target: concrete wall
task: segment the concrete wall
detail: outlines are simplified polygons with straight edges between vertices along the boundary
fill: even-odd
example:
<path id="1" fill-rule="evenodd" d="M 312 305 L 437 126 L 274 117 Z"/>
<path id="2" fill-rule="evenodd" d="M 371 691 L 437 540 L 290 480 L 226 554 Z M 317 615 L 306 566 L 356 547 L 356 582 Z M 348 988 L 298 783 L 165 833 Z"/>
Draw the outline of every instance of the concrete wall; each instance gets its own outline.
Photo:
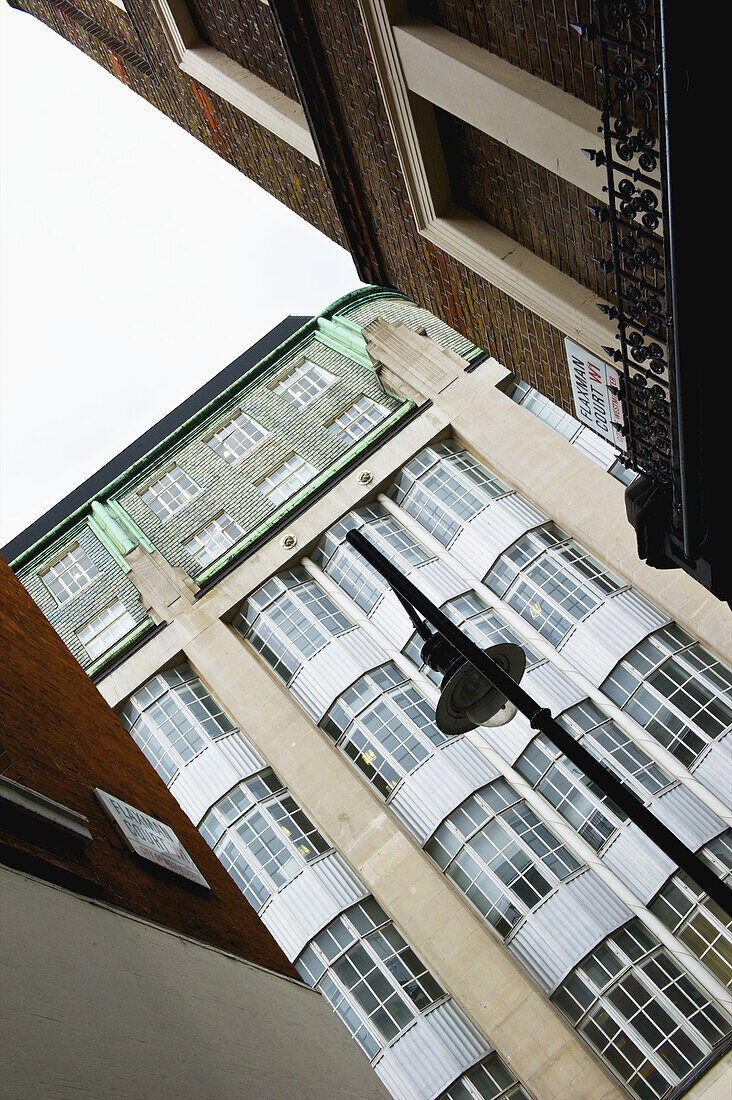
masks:
<path id="1" fill-rule="evenodd" d="M 359 1050 L 321 996 L 305 986 L 219 950 L 3 867 L 0 871 L 1 942 L 0 1093 L 11 1100 L 82 1097 L 139 1100 L 199 1100 L 210 1097 L 297 1100 L 377 1100 L 388 1095 Z"/>

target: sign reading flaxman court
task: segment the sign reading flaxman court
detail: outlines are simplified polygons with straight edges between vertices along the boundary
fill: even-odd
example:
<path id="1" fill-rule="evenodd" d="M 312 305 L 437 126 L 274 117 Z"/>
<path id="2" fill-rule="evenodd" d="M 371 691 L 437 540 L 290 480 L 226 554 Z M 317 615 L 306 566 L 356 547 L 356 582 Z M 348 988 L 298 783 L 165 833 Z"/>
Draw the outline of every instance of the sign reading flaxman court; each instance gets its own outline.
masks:
<path id="1" fill-rule="evenodd" d="M 95 789 L 94 794 L 130 849 L 142 857 L 207 888 L 208 884 L 170 827 L 138 809 L 99 789 Z"/>
<path id="2" fill-rule="evenodd" d="M 622 407 L 619 395 L 620 377 L 616 369 L 565 337 L 565 343 L 576 413 L 578 419 L 620 449 L 625 450 L 626 446 L 622 431 L 624 420 Z"/>

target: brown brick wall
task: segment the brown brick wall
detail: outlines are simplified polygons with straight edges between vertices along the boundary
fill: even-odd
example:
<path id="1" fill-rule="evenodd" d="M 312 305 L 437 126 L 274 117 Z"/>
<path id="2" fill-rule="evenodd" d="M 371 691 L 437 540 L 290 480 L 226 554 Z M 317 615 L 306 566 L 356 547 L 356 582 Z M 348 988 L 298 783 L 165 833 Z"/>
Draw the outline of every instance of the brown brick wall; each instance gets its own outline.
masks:
<path id="1" fill-rule="evenodd" d="M 529 3 L 518 0 L 493 0 L 489 3 L 466 3 L 462 0 L 408 0 L 411 14 L 425 18 L 501 57 L 508 62 L 543 79 L 594 106 L 600 106 L 592 52 L 569 27 L 569 23 L 585 24 L 589 21 L 590 0 L 533 0 Z"/>
<path id="2" fill-rule="evenodd" d="M 86 0 L 72 4 L 61 0 L 15 0 L 13 5 L 35 16 L 71 42 L 192 135 L 257 183 L 277 199 L 339 244 L 345 243 L 339 217 L 319 166 L 180 71 L 175 66 L 161 32 L 143 0 L 127 0 L 128 17 L 107 0 Z M 206 196 L 195 214 L 205 229 L 205 205 L 212 197 Z M 107 33 L 129 48 L 123 53 L 110 46 Z M 252 4 L 268 10 L 261 0 L 251 0 Z"/>
<path id="3" fill-rule="evenodd" d="M 0 709 L 3 721 L 0 767 L 2 774 L 88 817 L 93 840 L 80 856 L 73 845 L 59 845 L 49 852 L 31 818 L 17 847 L 30 855 L 49 859 L 89 882 L 91 892 L 111 904 L 224 949 L 289 976 L 297 976 L 271 936 L 106 703 L 7 566 L 0 559 L 0 605 L 2 609 L 2 659 L 0 675 Z M 210 885 L 211 891 L 204 891 L 128 852 L 92 793 L 97 786 L 170 825 Z"/>
<path id="4" fill-rule="evenodd" d="M 245 67 L 292 99 L 298 99 L 295 85 L 271 9 L 263 0 L 251 0 L 247 4 L 233 0 L 187 0 L 187 6 L 204 41 Z"/>
<path id="5" fill-rule="evenodd" d="M 539 165 L 446 112 L 436 109 L 436 116 L 454 198 L 460 205 L 497 228 L 541 258 L 577 280 L 600 297 L 607 298 L 611 293 L 611 280 L 591 262 L 593 256 L 601 258 L 607 253 L 603 224 L 587 210 L 589 205 L 602 206 L 597 200 Z"/>

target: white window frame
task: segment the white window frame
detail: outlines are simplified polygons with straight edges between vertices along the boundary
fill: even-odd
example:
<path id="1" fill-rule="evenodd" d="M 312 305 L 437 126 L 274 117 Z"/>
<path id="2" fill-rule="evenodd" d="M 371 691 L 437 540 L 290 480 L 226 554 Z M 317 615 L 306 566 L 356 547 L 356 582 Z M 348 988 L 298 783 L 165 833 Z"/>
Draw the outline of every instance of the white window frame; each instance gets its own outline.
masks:
<path id="1" fill-rule="evenodd" d="M 299 454 L 295 452 L 282 462 L 263 479 L 257 483 L 257 488 L 276 508 L 283 504 L 302 488 L 314 479 L 318 473 L 317 469 Z M 296 485 L 284 496 L 279 496 L 279 490 L 289 482 L 290 478 L 298 475 L 300 470 L 307 468 L 313 472 L 310 477 Z M 290 466 L 293 460 L 297 460 L 297 465 Z M 282 471 L 286 471 L 283 476 L 277 477 Z"/>
<path id="2" fill-rule="evenodd" d="M 183 543 L 183 547 L 190 556 L 204 569 L 219 559 L 232 546 L 242 538 L 246 533 L 232 517 L 227 512 L 223 511 L 216 516 L 210 519 Z M 211 540 L 217 535 L 223 536 L 234 527 L 239 534 L 231 536 L 231 541 L 212 557 L 207 556 L 207 560 L 202 561 L 199 555 L 207 549 L 208 543 L 200 542 L 205 531 L 211 529 Z M 191 549 L 197 541 L 201 544 L 195 549 Z M 224 519 L 229 522 L 223 523 Z"/>
<path id="3" fill-rule="evenodd" d="M 537 118 L 530 130 L 539 135 L 561 133 L 567 153 L 581 153 L 582 147 L 595 147 L 600 114 L 548 83 L 530 75 L 437 26 L 414 20 L 391 26 L 401 20 L 402 6 L 391 0 L 358 0 L 418 232 L 485 280 L 600 357 L 607 357 L 602 346 L 614 344 L 616 333 L 611 323 L 598 316 L 597 295 L 488 223 L 454 204 L 431 103 L 416 99 L 414 93 L 436 100 L 434 75 L 447 65 L 453 68 L 458 54 L 461 72 L 475 85 L 474 94 L 460 97 L 462 103 L 469 99 L 477 111 L 493 111 L 501 127 L 507 119 Z M 540 163 L 546 160 L 535 143 L 522 147 L 522 137 L 499 132 L 481 116 L 471 122 Z M 434 50 L 434 62 L 425 74 L 426 87 L 415 78 L 420 65 L 413 63 L 417 50 L 425 55 Z M 573 171 L 558 171 L 556 151 L 553 162 L 545 165 L 554 172 L 572 177 L 585 166 L 572 159 Z M 600 171 L 594 177 L 581 174 L 583 191 L 604 184 Z M 497 105 L 497 96 L 511 100 L 512 108 Z M 449 90 L 451 79 L 439 83 Z"/>
<path id="4" fill-rule="evenodd" d="M 317 164 L 319 160 L 303 108 L 299 102 L 292 100 L 260 78 L 219 51 L 202 43 L 184 0 L 150 0 L 176 64 L 184 72 Z"/>
<path id="5" fill-rule="evenodd" d="M 377 401 L 362 394 L 328 424 L 328 431 L 339 441 L 351 446 L 367 435 L 390 415 L 389 410 Z M 379 415 L 377 420 L 371 420 L 370 415 L 374 409 Z M 359 424 L 358 434 L 354 434 L 353 428 Z M 361 403 L 365 403 L 365 408 L 359 408 Z"/>
<path id="6" fill-rule="evenodd" d="M 96 660 L 100 657 L 131 632 L 137 624 L 134 617 L 122 600 L 116 599 L 110 603 L 85 624 L 76 631 L 77 639 L 92 660 Z M 96 630 L 86 642 L 81 636 L 84 632 L 94 628 L 98 621 L 109 612 L 119 609 L 115 617 L 107 624 Z M 99 648 L 96 647 L 108 631 L 112 632 L 114 636 Z M 89 642 L 98 644 L 90 648 Z M 116 624 L 124 624 L 124 630 Z"/>
<path id="7" fill-rule="evenodd" d="M 270 431 L 265 428 L 248 413 L 243 410 L 239 409 L 228 417 L 206 440 L 208 447 L 229 464 L 233 466 L 244 460 L 251 452 L 270 436 Z M 240 453 L 229 451 L 232 457 L 227 457 L 226 448 L 228 439 L 233 435 L 242 436 L 247 444 Z M 252 438 L 247 435 L 247 426 L 240 421 L 245 421 L 256 429 L 252 434 L 258 438 Z M 257 437 L 257 431 L 262 433 Z"/>
<path id="8" fill-rule="evenodd" d="M 325 393 L 339 378 L 326 368 L 306 358 L 295 364 L 290 364 L 285 372 L 281 373 L 270 385 L 271 391 L 286 400 L 294 407 L 300 409 L 306 407 Z M 296 395 L 289 393 L 291 387 L 297 385 L 301 378 L 306 378 L 311 372 L 317 377 L 322 376 L 324 383 L 315 392 L 302 401 L 298 400 Z"/>
<path id="9" fill-rule="evenodd" d="M 137 494 L 149 510 L 163 523 L 168 522 L 193 500 L 200 496 L 203 490 L 186 471 L 176 463 L 175 463 L 156 476 L 155 480 L 138 490 Z M 156 503 L 160 503 L 160 495 L 171 486 L 167 485 L 157 489 L 165 478 L 173 475 L 171 485 L 180 485 L 180 475 L 187 479 L 193 487 L 193 491 L 189 492 L 187 488 L 182 488 L 186 498 L 181 500 L 173 507 L 163 504 L 164 513 L 158 510 L 151 501 L 145 499 L 146 494 L 152 493 Z"/>
<path id="10" fill-rule="evenodd" d="M 86 588 L 96 580 L 102 573 L 79 543 L 75 542 L 58 555 L 53 563 L 48 566 L 39 573 L 40 578 L 59 607 L 64 606 L 73 600 Z M 61 578 L 65 573 L 69 572 L 76 567 L 84 581 L 75 592 L 69 592 Z M 66 594 L 62 599 L 51 587 L 48 578 L 53 573 L 53 579 L 61 582 L 66 590 Z M 86 560 L 82 562 L 77 559 L 60 572 L 57 571 L 62 562 L 73 555 L 76 550 Z M 87 562 L 91 566 L 92 572 L 87 569 Z"/>

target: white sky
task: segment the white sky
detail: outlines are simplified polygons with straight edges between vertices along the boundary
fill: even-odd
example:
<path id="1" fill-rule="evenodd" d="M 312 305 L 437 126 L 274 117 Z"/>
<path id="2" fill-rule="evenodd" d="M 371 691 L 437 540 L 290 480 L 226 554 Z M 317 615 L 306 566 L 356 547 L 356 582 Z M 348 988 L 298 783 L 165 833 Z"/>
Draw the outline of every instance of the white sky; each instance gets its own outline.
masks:
<path id="1" fill-rule="evenodd" d="M 2 243 L 0 299 L 0 545 L 5 543 L 288 314 L 313 314 L 359 284 L 350 256 L 215 155 L 36 19 L 15 11 L 0 0 Z"/>

